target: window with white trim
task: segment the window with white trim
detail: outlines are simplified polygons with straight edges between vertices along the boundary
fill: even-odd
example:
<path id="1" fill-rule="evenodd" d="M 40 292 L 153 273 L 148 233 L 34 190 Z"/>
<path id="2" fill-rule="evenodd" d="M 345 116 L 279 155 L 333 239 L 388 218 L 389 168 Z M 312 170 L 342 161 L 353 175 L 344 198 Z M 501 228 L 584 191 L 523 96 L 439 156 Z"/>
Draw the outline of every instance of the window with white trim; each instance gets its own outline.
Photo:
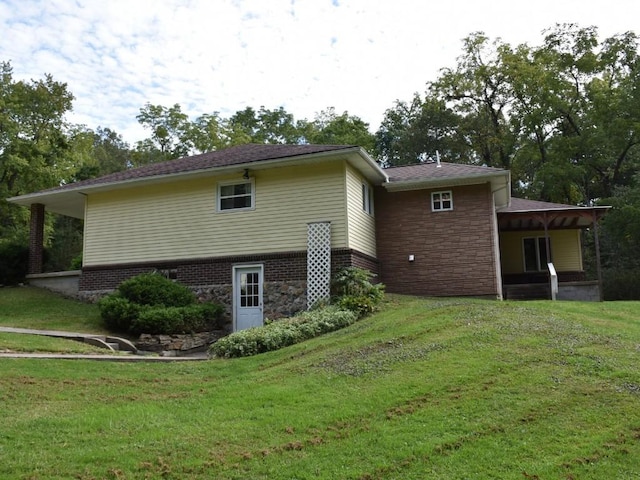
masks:
<path id="1" fill-rule="evenodd" d="M 448 211 L 453 210 L 453 200 L 451 191 L 442 191 L 438 192 L 432 192 L 431 195 L 432 211 L 436 212 L 443 211 Z"/>
<path id="2" fill-rule="evenodd" d="M 249 210 L 254 208 L 255 204 L 255 187 L 253 179 L 247 181 L 228 183 L 224 183 L 218 184 L 217 206 L 217 210 L 221 212 L 237 210 Z"/>
<path id="3" fill-rule="evenodd" d="M 373 215 L 374 211 L 373 202 L 373 191 L 371 187 L 366 183 L 362 183 L 362 202 L 363 210 L 370 215 Z"/>
<path id="4" fill-rule="evenodd" d="M 539 272 L 547 270 L 547 243 L 545 237 L 527 237 L 523 239 L 523 252 L 525 272 Z M 549 257 L 551 260 L 551 249 L 549 248 Z M 551 246 L 549 241 L 549 246 Z"/>

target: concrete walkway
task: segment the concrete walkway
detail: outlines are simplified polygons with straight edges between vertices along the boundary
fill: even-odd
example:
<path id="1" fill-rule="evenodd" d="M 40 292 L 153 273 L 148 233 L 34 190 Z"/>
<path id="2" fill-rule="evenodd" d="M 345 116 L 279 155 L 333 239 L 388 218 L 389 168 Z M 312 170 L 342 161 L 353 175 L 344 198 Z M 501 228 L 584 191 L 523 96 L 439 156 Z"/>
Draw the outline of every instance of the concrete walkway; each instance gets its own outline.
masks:
<path id="1" fill-rule="evenodd" d="M 188 361 L 198 361 L 210 359 L 207 352 L 199 352 L 188 354 L 182 356 L 153 354 L 139 351 L 129 340 L 118 337 L 93 334 L 48 330 L 41 330 L 10 327 L 0 327 L 0 333 L 7 333 L 36 335 L 68 339 L 87 343 L 105 349 L 105 354 L 98 353 L 92 354 L 37 353 L 5 352 L 0 351 L 0 358 L 60 359 L 71 359 L 128 362 L 165 362 Z"/>

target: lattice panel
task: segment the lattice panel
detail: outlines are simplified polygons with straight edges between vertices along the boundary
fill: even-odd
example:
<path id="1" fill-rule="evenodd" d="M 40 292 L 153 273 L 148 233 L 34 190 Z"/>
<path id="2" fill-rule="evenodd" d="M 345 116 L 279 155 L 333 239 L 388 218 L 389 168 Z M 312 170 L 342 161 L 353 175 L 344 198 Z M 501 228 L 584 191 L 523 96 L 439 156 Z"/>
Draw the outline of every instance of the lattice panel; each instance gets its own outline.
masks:
<path id="1" fill-rule="evenodd" d="M 331 226 L 330 222 L 322 222 L 318 223 L 308 223 L 308 230 L 307 273 L 307 303 L 309 309 L 317 302 L 321 300 L 329 299 L 330 293 L 331 261 Z"/>

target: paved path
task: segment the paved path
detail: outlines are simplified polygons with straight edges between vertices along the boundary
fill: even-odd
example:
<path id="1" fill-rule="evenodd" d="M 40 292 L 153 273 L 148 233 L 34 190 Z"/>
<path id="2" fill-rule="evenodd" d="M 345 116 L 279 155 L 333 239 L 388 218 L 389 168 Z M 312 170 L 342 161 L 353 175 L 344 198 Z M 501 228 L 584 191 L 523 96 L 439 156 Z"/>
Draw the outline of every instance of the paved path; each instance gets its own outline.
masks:
<path id="1" fill-rule="evenodd" d="M 0 327 L 0 332 L 36 335 L 70 339 L 91 344 L 105 348 L 105 354 L 96 353 L 92 354 L 37 353 L 5 352 L 0 351 L 0 358 L 59 359 L 72 359 L 125 362 L 160 362 L 193 361 L 205 360 L 209 359 L 207 352 L 198 352 L 182 356 L 160 355 L 137 351 L 133 345 L 128 340 L 116 337 L 94 334 L 61 331 L 28 329 L 12 327 Z M 113 343 L 117 343 L 121 346 L 128 347 L 129 351 L 116 354 L 114 349 L 108 346 Z"/>

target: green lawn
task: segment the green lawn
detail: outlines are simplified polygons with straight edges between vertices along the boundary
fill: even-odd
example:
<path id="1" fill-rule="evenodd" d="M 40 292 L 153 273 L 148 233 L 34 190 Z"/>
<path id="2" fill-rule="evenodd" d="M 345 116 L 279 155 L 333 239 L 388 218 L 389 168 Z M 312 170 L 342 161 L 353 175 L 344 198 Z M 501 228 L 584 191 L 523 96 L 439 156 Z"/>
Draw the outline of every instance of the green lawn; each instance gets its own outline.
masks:
<path id="1" fill-rule="evenodd" d="M 86 333 L 107 333 L 103 326 L 97 305 L 67 299 L 43 289 L 28 287 L 6 287 L 0 289 L 0 326 L 81 332 Z"/>
<path id="2" fill-rule="evenodd" d="M 640 477 L 640 303 L 497 302 L 476 300 L 393 297 L 383 311 L 346 329 L 280 351 L 249 358 L 173 364 L 131 364 L 77 361 L 0 360 L 0 478 L 35 479 L 319 479 L 620 479 Z"/>

